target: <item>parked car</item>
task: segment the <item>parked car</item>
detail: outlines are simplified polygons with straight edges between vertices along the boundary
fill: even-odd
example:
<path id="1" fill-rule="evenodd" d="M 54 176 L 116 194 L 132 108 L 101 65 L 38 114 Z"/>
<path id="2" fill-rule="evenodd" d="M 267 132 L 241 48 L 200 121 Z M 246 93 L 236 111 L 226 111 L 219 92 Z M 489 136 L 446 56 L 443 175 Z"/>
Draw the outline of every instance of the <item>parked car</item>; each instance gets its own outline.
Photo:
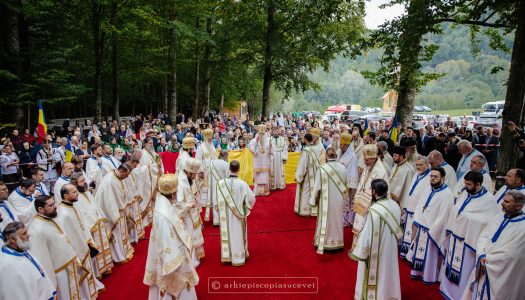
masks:
<path id="1" fill-rule="evenodd" d="M 502 116 L 501 114 L 491 113 L 484 113 L 480 115 L 480 116 L 476 121 L 474 125 L 474 127 L 481 126 L 486 127 L 490 127 L 494 128 L 501 129 L 502 125 Z"/>
<path id="2" fill-rule="evenodd" d="M 417 130 L 418 129 L 426 126 L 427 125 L 427 121 L 424 115 L 416 114 L 413 115 L 412 127 Z"/>

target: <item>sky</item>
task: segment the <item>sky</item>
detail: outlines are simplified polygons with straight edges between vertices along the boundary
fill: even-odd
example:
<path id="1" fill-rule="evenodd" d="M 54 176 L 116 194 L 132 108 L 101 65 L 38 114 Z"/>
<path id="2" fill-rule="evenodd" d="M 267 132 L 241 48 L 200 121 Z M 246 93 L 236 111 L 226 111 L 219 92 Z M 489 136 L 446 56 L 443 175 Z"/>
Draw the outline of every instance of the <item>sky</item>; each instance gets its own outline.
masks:
<path id="1" fill-rule="evenodd" d="M 397 5 L 383 9 L 379 9 L 379 5 L 389 2 L 388 0 L 371 0 L 366 2 L 366 10 L 365 23 L 368 29 L 376 29 L 380 25 L 386 20 L 390 20 L 404 13 L 404 7 L 401 5 Z"/>

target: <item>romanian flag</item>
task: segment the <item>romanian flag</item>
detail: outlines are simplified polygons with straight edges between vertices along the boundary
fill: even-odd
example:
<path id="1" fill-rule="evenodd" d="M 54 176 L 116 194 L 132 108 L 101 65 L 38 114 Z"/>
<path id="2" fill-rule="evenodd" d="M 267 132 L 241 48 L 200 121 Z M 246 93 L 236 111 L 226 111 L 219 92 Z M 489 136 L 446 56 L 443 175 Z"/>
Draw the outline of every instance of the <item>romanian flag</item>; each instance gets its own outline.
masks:
<path id="1" fill-rule="evenodd" d="M 42 104 L 42 100 L 38 100 L 38 124 L 37 129 L 38 139 L 38 143 L 39 145 L 43 144 L 44 141 L 46 137 L 47 130 L 46 119 L 45 121 L 44 110 Z"/>
<path id="2" fill-rule="evenodd" d="M 370 130 L 369 128 L 369 124 L 367 119 L 365 118 L 364 128 L 363 135 L 364 136 L 366 136 Z"/>
<path id="3" fill-rule="evenodd" d="M 390 131 L 389 136 L 391 140 L 395 143 L 397 143 L 398 133 L 398 120 L 397 113 L 394 117 L 393 123 L 392 124 L 390 128 Z"/>
<path id="4" fill-rule="evenodd" d="M 73 152 L 69 137 L 68 137 L 66 146 L 65 159 L 66 162 L 71 162 L 71 160 L 73 156 Z"/>

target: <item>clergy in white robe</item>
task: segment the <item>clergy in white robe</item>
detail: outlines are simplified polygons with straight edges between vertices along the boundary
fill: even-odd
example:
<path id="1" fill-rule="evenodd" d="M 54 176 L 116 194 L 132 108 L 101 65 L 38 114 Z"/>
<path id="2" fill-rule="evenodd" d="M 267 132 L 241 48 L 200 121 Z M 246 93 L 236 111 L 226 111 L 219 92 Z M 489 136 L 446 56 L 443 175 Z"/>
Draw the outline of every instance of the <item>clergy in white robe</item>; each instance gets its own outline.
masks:
<path id="1" fill-rule="evenodd" d="M 310 194 L 312 194 L 316 176 L 318 176 L 319 169 L 326 161 L 326 152 L 323 145 L 320 140 L 320 132 L 319 128 L 312 128 L 310 131 L 312 137 L 312 141 L 310 145 L 306 150 L 308 153 L 310 161 L 307 166 L 312 168 L 313 172 L 308 171 L 308 175 L 312 174 L 312 181 L 310 185 Z M 318 210 L 316 206 L 310 206 L 310 214 L 307 215 L 316 216 Z M 308 202 L 311 197 L 306 200 Z"/>
<path id="2" fill-rule="evenodd" d="M 121 165 L 118 169 L 113 171 L 105 176 L 99 186 L 95 200 L 97 204 L 106 217 L 106 226 L 109 232 L 110 245 L 113 261 L 117 263 L 123 263 L 129 261 L 133 256 L 134 250 L 131 245 L 129 238 L 129 231 L 127 227 L 127 223 L 125 211 L 126 203 L 126 192 L 123 180 L 129 175 L 130 171 L 126 165 Z"/>
<path id="3" fill-rule="evenodd" d="M 395 164 L 393 159 L 387 151 L 388 147 L 387 143 L 384 141 L 378 141 L 376 145 L 378 149 L 378 155 L 382 162 L 384 167 L 387 172 L 387 174 L 390 178 L 391 172 L 392 174 L 392 169 L 394 165 Z"/>
<path id="4" fill-rule="evenodd" d="M 425 195 L 430 194 L 431 185 L 430 184 L 430 170 L 427 158 L 421 155 L 416 163 L 417 173 L 413 178 L 410 184 L 407 197 L 405 199 L 400 205 L 402 212 L 402 225 L 404 229 L 404 234 L 400 249 L 400 256 L 404 259 L 412 241 L 412 233 L 414 217 L 414 214 L 419 203 L 425 200 Z"/>
<path id="5" fill-rule="evenodd" d="M 153 202 L 156 196 L 158 177 L 164 173 L 161 157 L 157 154 L 155 152 L 153 148 L 153 140 L 147 137 L 144 141 L 144 148 L 142 151 L 142 155 L 140 159 L 140 166 L 147 166 L 148 173 L 144 175 L 149 176 L 149 180 L 146 180 L 141 194 L 143 198 L 140 206 L 143 218 L 143 225 L 146 226 L 151 223 L 152 219 Z M 146 169 L 140 169 L 144 171 Z"/>
<path id="6" fill-rule="evenodd" d="M 43 143 L 43 148 L 39 150 L 36 157 L 36 161 L 39 168 L 43 169 L 45 173 L 43 182 L 47 190 L 52 190 L 52 187 L 58 176 L 57 168 L 60 163 L 61 159 L 60 153 L 55 149 L 51 147 L 51 143 L 46 139 Z"/>
<path id="7" fill-rule="evenodd" d="M 455 172 L 454 168 L 443 159 L 443 155 L 438 151 L 436 150 L 432 150 L 428 155 L 428 160 L 432 168 L 433 167 L 441 167 L 445 170 L 446 174 L 445 183 L 451 190 L 456 186 L 457 180 L 456 172 Z"/>
<path id="8" fill-rule="evenodd" d="M 311 210 L 309 202 L 313 193 L 313 189 L 315 184 L 315 171 L 316 159 L 314 150 L 311 146 L 313 139 L 311 134 L 307 133 L 304 137 L 304 141 L 306 145 L 302 148 L 298 166 L 295 173 L 295 179 L 297 183 L 294 207 L 295 213 L 301 216 L 311 216 Z"/>
<path id="9" fill-rule="evenodd" d="M 77 189 L 79 193 L 78 200 L 75 204 L 76 209 L 80 212 L 86 224 L 87 229 L 90 233 L 93 239 L 95 246 L 100 253 L 92 259 L 94 275 L 100 279 L 104 273 L 110 273 L 113 267 L 113 263 L 108 235 L 108 230 L 106 226 L 106 218 L 98 206 L 93 195 L 87 190 L 87 183 L 82 173 L 74 173 L 71 178 L 71 182 Z"/>
<path id="10" fill-rule="evenodd" d="M 491 176 L 483 169 L 483 165 L 486 161 L 484 155 L 478 155 L 473 157 L 470 161 L 470 171 L 477 172 L 483 176 L 483 180 L 482 185 L 490 194 L 494 194 L 494 187 Z M 456 185 L 453 189 L 453 196 L 457 198 L 460 196 L 463 191 L 465 186 L 464 181 L 465 173 L 457 182 Z"/>
<path id="11" fill-rule="evenodd" d="M 363 170 L 354 201 L 354 205 L 353 210 L 355 214 L 352 230 L 354 235 L 353 238 L 352 249 L 354 249 L 359 232 L 363 229 L 368 209 L 372 203 L 372 190 L 371 184 L 374 179 L 379 179 L 388 180 L 386 171 L 377 155 L 377 148 L 374 144 L 364 145 L 363 154 L 366 168 Z"/>
<path id="12" fill-rule="evenodd" d="M 60 193 L 63 201 L 58 205 L 56 221 L 64 231 L 80 261 L 81 266 L 86 270 L 79 280 L 81 299 L 96 299 L 99 291 L 105 286 L 97 280 L 94 275 L 91 255 L 99 252 L 94 243 L 85 221 L 80 212 L 73 206 L 78 200 L 78 191 L 74 185 L 66 184 L 61 188 Z"/>
<path id="13" fill-rule="evenodd" d="M 415 139 L 413 138 L 407 138 L 401 145 L 401 146 L 406 147 L 406 159 L 409 164 L 414 168 L 412 169 L 416 169 L 416 162 L 419 155 L 417 152 L 417 143 Z"/>
<path id="14" fill-rule="evenodd" d="M 53 190 L 53 194 L 55 199 L 56 205 L 59 205 L 62 200 L 60 194 L 61 187 L 70 182 L 70 178 L 74 171 L 74 166 L 71 162 L 66 162 L 62 167 L 62 173 L 56 181 Z"/>
<path id="15" fill-rule="evenodd" d="M 45 172 L 44 170 L 38 167 L 36 167 L 32 169 L 32 179 L 35 180 L 35 193 L 32 195 L 35 197 L 39 195 L 45 195 L 49 197 L 50 193 L 46 185 L 44 184 Z"/>
<path id="16" fill-rule="evenodd" d="M 144 201 L 144 199 L 151 199 L 151 194 L 153 190 L 152 181 L 153 179 L 150 172 L 151 165 L 144 165 L 141 163 L 143 154 L 143 150 L 136 149 L 131 152 L 129 160 L 130 165 L 134 168 L 131 171 L 136 182 L 140 183 L 135 187 L 140 196 L 133 199 L 133 201 L 137 203 L 132 203 L 132 207 L 134 210 L 138 210 L 140 217 L 142 220 L 142 226 L 143 228 L 150 224 L 152 215 L 151 206 L 147 201 Z"/>
<path id="17" fill-rule="evenodd" d="M 358 163 L 358 171 L 360 175 L 361 175 L 365 168 L 365 163 L 363 153 L 364 143 L 360 135 L 359 130 L 358 131 L 357 129 L 352 131 L 352 140 L 350 148 L 353 150 L 356 156 Z"/>
<path id="18" fill-rule="evenodd" d="M 246 260 L 249 256 L 248 245 L 247 218 L 254 206 L 255 202 L 255 195 L 251 190 L 248 184 L 237 177 L 240 169 L 240 163 L 234 160 L 230 164 L 230 177 L 219 181 L 218 184 L 218 208 L 220 220 L 220 234 L 221 262 L 226 263 L 230 263 L 234 266 L 241 266 L 245 264 Z"/>
<path id="19" fill-rule="evenodd" d="M 133 169 L 138 166 L 138 162 L 132 160 L 127 164 L 131 171 L 128 177 L 123 181 L 125 185 L 127 198 L 125 210 L 128 225 L 128 229 L 130 233 L 130 242 L 134 243 L 138 243 L 140 239 L 144 238 L 145 233 L 142 219 L 141 214 L 140 204 L 142 201 L 142 197 L 139 188 L 140 182 L 133 172 Z"/>
<path id="20" fill-rule="evenodd" d="M 86 174 L 87 178 L 90 183 L 92 188 L 93 195 L 95 195 L 99 185 L 102 181 L 102 179 L 106 174 L 105 170 L 102 166 L 102 147 L 98 144 L 94 144 L 91 148 L 91 156 L 87 159 L 86 164 Z"/>
<path id="21" fill-rule="evenodd" d="M 310 201 L 310 206 L 318 206 L 319 210 L 314 238 L 314 245 L 317 249 L 317 254 L 323 254 L 324 250 L 334 250 L 344 248 L 343 219 L 343 202 L 347 197 L 349 190 L 349 179 L 346 168 L 340 163 L 336 161 L 337 157 L 336 151 L 332 148 L 327 148 L 327 154 L 328 162 L 319 168 L 319 176 L 315 178 L 314 192 Z"/>
<path id="22" fill-rule="evenodd" d="M 213 223 L 214 226 L 219 226 L 220 222 L 219 222 L 217 202 L 218 193 L 217 186 L 218 182 L 223 179 L 229 176 L 228 150 L 221 150 L 220 154 L 218 159 L 213 159 L 210 163 L 210 174 L 208 184 L 209 189 L 207 202 L 206 204 L 205 221 L 210 221 L 210 210 L 212 211 Z"/>
<path id="23" fill-rule="evenodd" d="M 195 142 L 194 138 L 190 137 L 185 137 L 183 140 L 182 144 L 182 148 L 179 152 L 179 154 L 176 161 L 176 166 L 175 170 L 177 174 L 184 171 L 186 161 L 190 158 L 193 157 L 193 150 L 195 147 Z"/>
<path id="24" fill-rule="evenodd" d="M 270 159 L 270 190 L 281 190 L 285 189 L 285 181 L 284 166 L 288 159 L 288 144 L 285 137 L 279 135 L 281 129 L 275 126 L 272 130 L 272 136 L 270 139 L 271 158 Z"/>
<path id="25" fill-rule="evenodd" d="M 415 171 L 411 164 L 407 162 L 406 157 L 406 148 L 399 146 L 395 146 L 393 152 L 394 152 L 393 157 L 395 164 L 391 172 L 388 183 L 389 189 L 389 197 L 397 202 L 401 205 L 407 199 L 410 187 L 410 184 L 415 173 Z"/>
<path id="26" fill-rule="evenodd" d="M 206 192 L 202 191 L 201 195 L 206 195 L 206 203 L 208 203 L 211 191 L 210 181 L 211 171 L 211 161 L 217 158 L 217 152 L 214 147 L 212 142 L 213 134 L 213 130 L 209 128 L 202 131 L 203 141 L 198 147 L 196 153 L 195 158 L 201 161 L 204 174 L 204 179 L 206 183 Z"/>
<path id="27" fill-rule="evenodd" d="M 29 238 L 26 227 L 20 222 L 10 223 L 4 230 L 6 237 L 6 244 L 1 248 L 0 255 L 0 295 L 0 299 L 20 299 L 43 300 L 54 299 L 56 294 L 56 288 L 55 286 L 37 258 L 29 251 L 30 247 Z"/>
<path id="28" fill-rule="evenodd" d="M 254 139 L 249 143 L 248 147 L 254 156 L 253 162 L 254 184 L 254 191 L 256 196 L 263 195 L 270 195 L 270 173 L 271 155 L 272 151 L 271 147 L 270 138 L 266 130 L 266 125 L 260 124 L 257 129 L 258 131 Z"/>
<path id="29" fill-rule="evenodd" d="M 386 181 L 382 179 L 376 179 L 371 182 L 373 193 L 372 200 L 372 206 L 368 209 L 365 224 L 359 234 L 355 248 L 349 252 L 349 256 L 354 260 L 358 262 L 358 266 L 354 299 L 401 299 L 401 293 L 398 262 L 398 242 L 402 236 L 402 230 L 400 226 L 401 211 L 397 202 L 386 198 L 388 193 L 388 187 Z"/>
<path id="30" fill-rule="evenodd" d="M 193 158 L 188 158 L 185 164 L 185 169 L 181 172 L 178 173 L 177 205 L 181 211 L 181 216 L 186 228 L 192 239 L 192 243 L 193 247 L 192 252 L 192 260 L 195 267 L 197 267 L 200 263 L 200 259 L 205 256 L 204 249 L 204 239 L 202 233 L 202 221 L 200 217 L 200 209 L 196 206 L 197 202 L 196 189 L 191 187 L 195 184 L 195 179 L 201 167 L 201 162 Z"/>
<path id="31" fill-rule="evenodd" d="M 191 260 L 192 244 L 192 239 L 186 228 L 176 207 L 177 175 L 171 174 L 164 174 L 159 179 L 159 193 L 157 193 L 153 215 L 153 224 L 150 235 L 144 280 L 144 284 L 149 285 L 149 300 L 171 299 L 192 300 L 197 298 L 195 288 L 198 283 L 199 279 Z"/>
<path id="32" fill-rule="evenodd" d="M 466 173 L 470 170 L 471 161 L 475 156 L 482 155 L 483 157 L 483 154 L 477 150 L 473 148 L 470 142 L 466 140 L 461 140 L 457 145 L 459 152 L 463 155 L 459 162 L 458 167 L 456 173 L 458 181 Z M 487 173 L 490 173 L 488 165 L 485 158 L 485 162 L 483 166 L 483 170 Z"/>
<path id="33" fill-rule="evenodd" d="M 57 299 L 81 299 L 80 281 L 88 271 L 83 267 L 73 247 L 71 242 L 60 225 L 56 222 L 57 212 L 57 208 L 53 197 L 44 196 L 40 196 L 35 199 L 35 207 L 38 213 L 31 223 L 28 230 L 31 238 L 32 253 L 37 259 L 57 290 Z"/>
<path id="34" fill-rule="evenodd" d="M 505 185 L 500 188 L 494 195 L 494 199 L 497 204 L 501 204 L 502 201 L 507 192 L 511 190 L 516 190 L 521 192 L 525 194 L 525 184 L 524 186 L 525 178 L 525 171 L 521 169 L 512 169 L 507 172 L 505 179 Z"/>
<path id="35" fill-rule="evenodd" d="M 471 273 L 474 269 L 476 261 L 476 253 L 477 241 L 481 232 L 490 221 L 497 215 L 499 210 L 497 204 L 493 201 L 493 197 L 482 185 L 483 177 L 480 173 L 469 171 L 464 177 L 465 189 L 455 203 L 450 212 L 446 228 L 447 236 L 444 245 L 446 249 L 446 255 L 445 262 L 440 275 L 440 292 L 448 299 L 460 299 L 467 286 Z"/>
<path id="36" fill-rule="evenodd" d="M 523 288 L 522 283 L 525 276 L 525 216 L 523 212 L 523 208 L 525 203 L 525 196 L 521 191 L 511 190 L 506 195 L 501 202 L 504 213 L 491 220 L 487 226 L 482 232 L 477 242 L 476 264 L 476 268 L 471 277 L 472 285 L 466 289 L 462 299 L 467 300 L 484 299 L 523 299 Z"/>
<path id="37" fill-rule="evenodd" d="M 112 154 L 113 154 L 113 150 L 111 148 L 109 144 L 105 144 L 104 146 L 103 144 L 103 154 L 101 158 L 102 164 L 102 168 L 104 169 L 104 173 L 109 173 L 113 170 L 116 170 L 121 163 L 121 162 L 116 159 Z"/>
<path id="38" fill-rule="evenodd" d="M 20 186 L 15 189 L 8 197 L 8 201 L 13 209 L 19 220 L 27 226 L 30 224 L 33 218 L 37 214 L 33 203 L 34 199 L 33 195 L 36 188 L 35 181 L 31 179 L 22 179 L 20 182 Z"/>
<path id="39" fill-rule="evenodd" d="M 451 191 L 445 183 L 445 173 L 444 168 L 433 168 L 429 176 L 431 188 L 429 192 L 422 194 L 422 198 L 419 202 L 414 214 L 414 220 L 412 228 L 412 243 L 407 255 L 407 259 L 411 264 L 411 277 L 420 279 L 427 284 L 438 282 L 440 271 L 444 258 L 445 251 L 441 247 L 446 239 L 446 227 L 450 210 L 454 204 Z"/>
<path id="40" fill-rule="evenodd" d="M 352 149 L 350 149 L 351 136 L 348 132 L 343 132 L 340 137 L 339 150 L 339 156 L 338 161 L 346 168 L 348 180 L 349 191 L 346 195 L 343 205 L 343 226 L 351 226 L 354 218 L 354 214 L 352 210 L 353 202 L 355 195 L 359 182 L 358 165 L 357 158 L 354 153 Z"/>
<path id="41" fill-rule="evenodd" d="M 4 237 L 2 233 L 6 226 L 10 223 L 19 221 L 18 216 L 15 210 L 7 200 L 8 194 L 8 189 L 6 185 L 0 180 L 0 248 L 4 243 Z"/>

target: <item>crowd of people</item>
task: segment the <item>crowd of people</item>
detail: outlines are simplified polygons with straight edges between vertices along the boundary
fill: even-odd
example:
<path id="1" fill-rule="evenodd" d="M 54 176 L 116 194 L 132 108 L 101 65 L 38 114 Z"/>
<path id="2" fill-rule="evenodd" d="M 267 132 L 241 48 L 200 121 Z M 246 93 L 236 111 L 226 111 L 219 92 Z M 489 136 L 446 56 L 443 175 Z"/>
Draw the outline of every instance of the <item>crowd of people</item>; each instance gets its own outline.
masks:
<path id="1" fill-rule="evenodd" d="M 95 299 L 104 285 L 98 280 L 111 272 L 113 265 L 128 262 L 134 255 L 133 245 L 144 237 L 145 227 L 152 224 L 144 282 L 149 287 L 149 299 L 195 299 L 198 280 L 197 269 L 204 254 L 202 225 L 205 221 L 221 228 L 221 261 L 236 266 L 244 265 L 249 255 L 246 236 L 247 218 L 255 204 L 256 197 L 286 188 L 285 171 L 289 151 L 301 153 L 294 178 L 297 183 L 294 211 L 301 216 L 318 218 L 313 242 L 319 253 L 344 248 L 344 226 L 351 227 L 354 235 L 349 256 L 359 262 L 356 289 L 356 298 L 401 299 L 397 254 L 410 263 L 412 276 L 428 283 L 439 283 L 441 293 L 448 299 L 506 298 L 517 299 L 520 291 L 502 287 L 504 282 L 525 272 L 518 266 L 524 262 L 522 239 L 513 240 L 512 236 L 521 236 L 525 225 L 523 213 L 525 173 L 522 168 L 511 169 L 505 178 L 505 185 L 495 193 L 491 171 L 495 170 L 499 144 L 498 131 L 480 127 L 473 133 L 463 124 L 446 123 L 441 126 L 428 125 L 418 130 L 407 127 L 393 141 L 388 121 L 346 123 L 337 119 L 329 123 L 309 115 L 277 113 L 269 119 L 242 120 L 226 115 L 209 116 L 195 121 L 179 113 L 174 122 L 163 113 L 119 121 L 103 121 L 98 124 L 64 122 L 62 130 L 48 132 L 42 142 L 27 128 L 21 136 L 16 129 L 1 139 L 0 226 L 2 250 L 0 262 L 0 273 L 13 275 L 0 278 L 0 295 L 13 297 L 9 285 L 20 285 L 18 297 L 28 299 Z M 239 176 L 239 161 L 228 162 L 228 151 L 244 149 L 253 152 L 253 191 Z M 174 174 L 165 174 L 160 152 L 178 152 Z M 525 136 L 520 129 L 509 126 L 520 146 Z"/>

